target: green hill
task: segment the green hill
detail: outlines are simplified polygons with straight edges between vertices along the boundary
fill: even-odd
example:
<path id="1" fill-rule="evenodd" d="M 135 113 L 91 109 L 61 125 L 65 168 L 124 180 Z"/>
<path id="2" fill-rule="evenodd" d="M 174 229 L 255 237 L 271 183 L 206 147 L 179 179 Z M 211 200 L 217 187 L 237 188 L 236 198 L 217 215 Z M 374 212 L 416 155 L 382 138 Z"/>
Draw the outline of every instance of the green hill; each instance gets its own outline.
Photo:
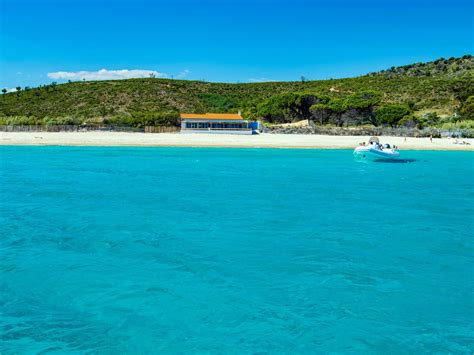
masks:
<path id="1" fill-rule="evenodd" d="M 335 116 L 349 117 L 351 111 L 353 116 L 374 117 L 378 107 L 394 104 L 407 106 L 412 114 L 420 117 L 429 113 L 441 116 L 451 116 L 462 111 L 467 99 L 473 95 L 474 61 L 472 56 L 468 55 L 461 58 L 440 59 L 434 62 L 414 64 L 354 78 L 298 82 L 277 82 L 234 84 L 148 78 L 110 81 L 73 82 L 58 85 L 54 83 L 36 88 L 24 88 L 17 92 L 4 94 L 0 101 L 0 119 L 4 123 L 77 123 L 92 122 L 144 124 L 171 124 L 179 112 L 199 113 L 204 112 L 236 112 L 240 110 L 248 118 L 260 118 L 272 122 L 286 122 L 310 117 L 323 116 L 323 112 L 327 113 L 330 124 Z M 366 123 L 366 120 L 344 120 L 348 124 Z M 368 92 L 371 99 L 365 101 Z M 470 118 L 469 113 L 463 118 Z"/>
<path id="2" fill-rule="evenodd" d="M 443 75 L 449 77 L 458 77 L 468 73 L 473 69 L 474 59 L 472 55 L 466 55 L 459 58 L 452 57 L 448 59 L 440 58 L 431 62 L 421 62 L 413 64 L 395 67 L 377 72 L 369 73 L 368 76 L 382 75 L 388 77 L 402 76 L 425 77 Z"/>

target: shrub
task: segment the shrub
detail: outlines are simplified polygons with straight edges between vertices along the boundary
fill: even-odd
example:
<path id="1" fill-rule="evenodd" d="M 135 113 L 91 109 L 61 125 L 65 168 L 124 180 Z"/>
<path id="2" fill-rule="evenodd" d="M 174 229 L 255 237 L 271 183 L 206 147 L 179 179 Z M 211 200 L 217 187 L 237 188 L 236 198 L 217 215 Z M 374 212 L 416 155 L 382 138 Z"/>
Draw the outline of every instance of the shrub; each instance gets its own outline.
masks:
<path id="1" fill-rule="evenodd" d="M 110 117 L 105 119 L 104 122 L 106 124 L 118 125 L 123 126 L 131 126 L 135 127 L 142 128 L 146 126 L 175 126 L 179 125 L 179 114 L 176 112 L 134 112 L 130 115 L 122 114 Z"/>
<path id="2" fill-rule="evenodd" d="M 437 114 L 436 112 L 433 112 L 422 115 L 419 119 L 418 117 L 418 124 L 419 128 L 429 127 L 433 127 L 438 125 L 440 122 L 440 118 Z"/>
<path id="3" fill-rule="evenodd" d="M 80 118 L 71 116 L 66 116 L 62 117 L 44 117 L 43 120 L 44 124 L 49 126 L 56 125 L 79 125 L 83 122 Z"/>
<path id="4" fill-rule="evenodd" d="M 291 92 L 272 96 L 257 106 L 257 115 L 270 122 L 280 123 L 291 122 L 295 120 L 299 120 L 310 119 L 312 115 L 311 107 L 315 104 L 329 100 L 325 97 L 319 97 L 315 95 L 307 93 Z"/>
<path id="5" fill-rule="evenodd" d="M 376 110 L 376 115 L 377 121 L 381 124 L 387 124 L 392 127 L 396 127 L 403 118 L 411 113 L 410 109 L 407 106 L 398 104 L 387 105 L 383 106 Z"/>
<path id="6" fill-rule="evenodd" d="M 467 119 L 474 120 L 474 96 L 469 96 L 463 104 L 461 108 L 461 114 L 464 119 Z"/>
<path id="7" fill-rule="evenodd" d="M 133 125 L 137 127 L 152 126 L 177 126 L 179 122 L 179 114 L 176 112 L 132 112 Z"/>
<path id="8" fill-rule="evenodd" d="M 361 109 L 373 107 L 377 105 L 380 101 L 380 97 L 381 97 L 380 93 L 375 91 L 367 90 L 353 94 L 349 96 L 345 99 L 345 104 L 348 108 Z"/>
<path id="9" fill-rule="evenodd" d="M 12 125 L 35 125 L 42 124 L 41 120 L 33 116 L 7 116 L 3 118 L 2 122 L 5 122 L 1 124 Z"/>
<path id="10" fill-rule="evenodd" d="M 452 131 L 462 129 L 474 129 L 474 120 L 468 120 L 464 121 L 460 121 L 448 123 L 444 123 L 439 126 L 439 128 Z"/>
<path id="11" fill-rule="evenodd" d="M 404 126 L 409 128 L 413 128 L 417 126 L 418 126 L 418 119 L 412 114 L 411 114 L 402 118 L 398 123 L 399 126 Z"/>

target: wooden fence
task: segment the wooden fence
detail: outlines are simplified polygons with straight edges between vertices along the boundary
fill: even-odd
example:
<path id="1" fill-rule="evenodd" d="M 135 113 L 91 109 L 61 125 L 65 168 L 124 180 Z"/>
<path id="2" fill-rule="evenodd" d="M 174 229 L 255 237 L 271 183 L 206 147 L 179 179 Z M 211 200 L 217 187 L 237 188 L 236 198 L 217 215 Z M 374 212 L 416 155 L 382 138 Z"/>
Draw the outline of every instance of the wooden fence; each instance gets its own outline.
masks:
<path id="1" fill-rule="evenodd" d="M 294 127 L 270 127 L 262 129 L 267 133 L 294 134 L 311 134 L 334 135 L 358 135 L 365 136 L 378 135 L 391 136 L 424 137 L 434 136 L 432 137 L 455 137 L 472 138 L 474 135 L 474 130 L 466 129 L 461 129 L 453 131 L 426 128 L 422 130 L 414 128 L 400 128 L 378 127 L 371 128 L 351 127 L 346 128 L 317 126 L 296 128 Z M 180 131 L 180 128 L 175 126 L 147 126 L 140 128 L 125 126 L 103 125 L 4 125 L 0 125 L 0 132 L 74 132 L 97 131 L 120 132 L 164 133 L 176 133 Z"/>
<path id="2" fill-rule="evenodd" d="M 0 125 L 0 131 L 3 132 L 74 132 L 97 131 L 122 132 L 133 132 L 156 133 L 174 133 L 179 132 L 180 128 L 173 126 L 147 126 L 143 128 L 139 128 L 126 126 L 102 125 Z"/>
<path id="3" fill-rule="evenodd" d="M 172 126 L 145 126 L 144 131 L 146 133 L 176 133 L 180 131 L 180 127 Z"/>

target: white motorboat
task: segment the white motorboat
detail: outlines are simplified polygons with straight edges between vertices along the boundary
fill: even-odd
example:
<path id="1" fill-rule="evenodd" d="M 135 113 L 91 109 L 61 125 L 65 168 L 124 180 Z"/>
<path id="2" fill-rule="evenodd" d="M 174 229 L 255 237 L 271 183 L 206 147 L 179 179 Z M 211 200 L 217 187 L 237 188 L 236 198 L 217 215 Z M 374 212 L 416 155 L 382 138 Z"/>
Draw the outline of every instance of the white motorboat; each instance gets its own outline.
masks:
<path id="1" fill-rule="evenodd" d="M 358 146 L 354 151 L 354 155 L 359 158 L 376 159 L 396 159 L 400 156 L 399 152 L 392 148 L 377 148 L 373 146 Z"/>
<path id="2" fill-rule="evenodd" d="M 389 144 L 381 145 L 377 137 L 371 137 L 368 145 L 363 145 L 356 147 L 353 154 L 358 158 L 372 160 L 383 159 L 387 160 L 387 159 L 391 160 L 399 158 L 400 154 L 395 148 L 390 146 Z"/>

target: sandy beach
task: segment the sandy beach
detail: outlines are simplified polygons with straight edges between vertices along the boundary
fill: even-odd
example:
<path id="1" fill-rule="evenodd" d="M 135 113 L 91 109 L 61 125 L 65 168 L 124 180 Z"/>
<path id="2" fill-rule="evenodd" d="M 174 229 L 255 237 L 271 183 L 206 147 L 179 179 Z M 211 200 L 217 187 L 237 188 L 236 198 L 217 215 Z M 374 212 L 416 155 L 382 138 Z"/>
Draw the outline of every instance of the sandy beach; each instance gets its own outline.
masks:
<path id="1" fill-rule="evenodd" d="M 353 148 L 363 141 L 367 142 L 370 137 L 360 136 L 293 135 L 286 134 L 235 135 L 199 134 L 153 133 L 107 132 L 0 132 L 0 145 L 38 145 L 83 146 L 165 146 L 188 147 L 229 147 L 268 148 L 310 148 L 333 149 L 349 149 Z M 461 139 L 460 142 L 465 141 L 470 143 L 470 145 L 455 144 L 456 139 L 444 138 L 433 138 L 432 142 L 427 138 L 410 138 L 386 136 L 380 138 L 382 143 L 396 144 L 401 150 L 474 150 L 472 139 Z"/>

